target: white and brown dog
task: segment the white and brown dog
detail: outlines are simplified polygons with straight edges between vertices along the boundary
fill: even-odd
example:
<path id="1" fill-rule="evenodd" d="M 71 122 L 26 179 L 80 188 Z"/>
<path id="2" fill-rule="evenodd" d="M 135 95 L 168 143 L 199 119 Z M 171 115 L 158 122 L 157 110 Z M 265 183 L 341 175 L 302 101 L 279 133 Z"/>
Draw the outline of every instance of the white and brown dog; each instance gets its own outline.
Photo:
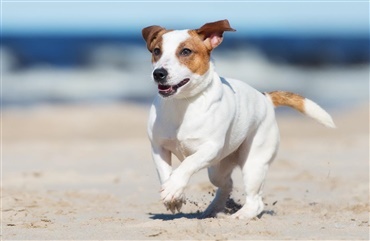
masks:
<path id="1" fill-rule="evenodd" d="M 196 30 L 167 30 L 159 26 L 150 26 L 143 29 L 142 34 L 152 55 L 153 70 L 152 75 L 154 81 L 158 86 L 158 95 L 151 108 L 148 126 L 148 132 L 152 147 L 152 153 L 162 187 L 161 197 L 165 206 L 174 213 L 177 208 L 178 212 L 185 200 L 184 190 L 191 176 L 203 168 L 208 168 L 209 181 L 218 188 L 215 198 L 201 217 L 213 217 L 223 210 L 232 189 L 231 173 L 237 165 L 242 171 L 246 195 L 245 205 L 231 217 L 248 219 L 256 217 L 263 211 L 264 205 L 261 197 L 263 185 L 268 168 L 277 153 L 279 142 L 279 131 L 275 118 L 274 107 L 283 105 L 291 107 L 309 116 L 328 127 L 335 127 L 330 115 L 312 101 L 294 93 L 278 91 L 267 93 L 261 93 L 240 80 L 220 77 L 214 70 L 210 57 L 211 51 L 222 42 L 224 31 L 235 31 L 226 19 L 206 24 Z M 174 171 L 171 166 L 171 154 L 175 155 L 182 163 Z"/>

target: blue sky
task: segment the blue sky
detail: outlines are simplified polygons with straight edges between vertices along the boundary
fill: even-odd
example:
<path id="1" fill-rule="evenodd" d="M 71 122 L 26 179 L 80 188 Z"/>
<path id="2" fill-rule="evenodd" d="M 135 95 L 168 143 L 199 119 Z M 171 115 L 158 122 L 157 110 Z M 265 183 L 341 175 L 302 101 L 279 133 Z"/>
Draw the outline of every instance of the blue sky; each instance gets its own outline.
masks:
<path id="1" fill-rule="evenodd" d="M 365 1 L 247 1 L 243 2 L 229 1 L 220 2 L 208 1 L 167 2 L 149 1 L 87 1 L 32 1 L 2 0 L 2 29 L 4 34 L 11 33 L 24 33 L 49 32 L 60 33 L 71 32 L 83 34 L 88 33 L 103 33 L 112 32 L 122 34 L 140 34 L 141 28 L 150 25 L 160 25 L 170 28 L 196 28 L 207 22 L 223 19 L 228 19 L 233 27 L 241 34 L 285 33 L 329 35 L 334 34 L 345 34 L 349 35 L 364 34 L 369 33 L 369 2 Z"/>

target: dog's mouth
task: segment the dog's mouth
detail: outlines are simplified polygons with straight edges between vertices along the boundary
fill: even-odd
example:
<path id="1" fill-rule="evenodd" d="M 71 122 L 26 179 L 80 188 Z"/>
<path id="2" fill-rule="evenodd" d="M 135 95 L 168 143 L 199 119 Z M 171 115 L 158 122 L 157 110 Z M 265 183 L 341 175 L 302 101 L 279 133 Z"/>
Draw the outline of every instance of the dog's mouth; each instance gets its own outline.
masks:
<path id="1" fill-rule="evenodd" d="M 178 88 L 182 87 L 183 86 L 189 82 L 191 80 L 188 78 L 186 78 L 179 83 L 175 85 L 166 85 L 158 84 L 158 91 L 160 95 L 164 97 L 168 97 L 176 93 Z"/>

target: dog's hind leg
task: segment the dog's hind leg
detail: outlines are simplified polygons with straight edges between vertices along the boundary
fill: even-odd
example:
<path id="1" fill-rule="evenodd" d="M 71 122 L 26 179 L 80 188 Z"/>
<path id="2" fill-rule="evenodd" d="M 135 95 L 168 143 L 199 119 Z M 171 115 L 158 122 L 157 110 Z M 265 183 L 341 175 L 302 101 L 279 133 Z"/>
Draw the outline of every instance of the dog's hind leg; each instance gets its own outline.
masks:
<path id="1" fill-rule="evenodd" d="M 243 207 L 231 216 L 232 218 L 243 219 L 252 219 L 261 213 L 264 208 L 264 204 L 262 200 L 262 189 L 269 166 L 276 155 L 279 143 L 279 135 L 276 123 L 272 123 L 269 128 L 260 128 L 252 140 L 246 140 L 240 148 L 239 152 L 240 158 L 239 160 L 242 171 L 246 194 L 246 200 Z"/>
<path id="2" fill-rule="evenodd" d="M 214 199 L 204 212 L 202 213 L 201 218 L 205 218 L 214 217 L 220 212 L 224 210 L 227 200 L 232 190 L 233 182 L 231 178 L 231 174 L 233 170 L 236 165 L 236 163 L 227 157 L 215 165 L 208 168 L 208 172 L 209 178 L 212 184 L 218 187 L 216 194 Z"/>

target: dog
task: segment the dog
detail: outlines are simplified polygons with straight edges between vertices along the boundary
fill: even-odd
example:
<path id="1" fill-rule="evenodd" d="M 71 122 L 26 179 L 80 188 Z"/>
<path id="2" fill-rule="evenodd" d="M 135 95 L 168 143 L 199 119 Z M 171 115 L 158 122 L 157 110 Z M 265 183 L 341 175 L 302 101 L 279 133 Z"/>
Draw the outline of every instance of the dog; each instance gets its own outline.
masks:
<path id="1" fill-rule="evenodd" d="M 148 134 L 151 144 L 153 158 L 161 185 L 161 198 L 166 208 L 173 213 L 180 210 L 185 201 L 184 190 L 192 175 L 202 169 L 208 168 L 208 175 L 211 183 L 218 188 L 214 199 L 202 214 L 201 218 L 215 217 L 223 211 L 233 187 L 231 176 L 233 169 L 237 166 L 241 167 L 246 196 L 245 205 L 230 217 L 240 219 L 251 219 L 257 216 L 263 211 L 262 190 L 267 171 L 277 152 L 280 140 L 278 127 L 275 118 L 274 107 L 289 106 L 312 118 L 326 126 L 334 129 L 335 125 L 330 115 L 313 101 L 294 93 L 279 91 L 261 93 L 243 82 L 235 79 L 220 77 L 215 71 L 210 52 L 223 42 L 223 34 L 227 31 L 235 31 L 226 19 L 205 24 L 197 29 L 171 30 L 155 25 L 144 28 L 142 32 L 147 48 L 151 52 L 153 65 L 152 78 L 158 89 L 158 94 L 151 107 L 148 124 Z M 171 165 L 171 154 L 173 153 L 182 163 L 174 171 Z"/>

